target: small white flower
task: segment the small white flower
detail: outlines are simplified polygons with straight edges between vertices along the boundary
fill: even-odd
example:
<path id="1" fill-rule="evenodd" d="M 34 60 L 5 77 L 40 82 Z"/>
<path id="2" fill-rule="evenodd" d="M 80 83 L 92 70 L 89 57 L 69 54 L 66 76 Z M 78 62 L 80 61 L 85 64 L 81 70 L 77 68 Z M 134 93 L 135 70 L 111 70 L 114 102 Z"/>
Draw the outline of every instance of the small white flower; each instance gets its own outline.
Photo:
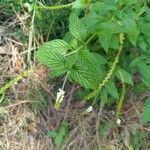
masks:
<path id="1" fill-rule="evenodd" d="M 91 112 L 93 109 L 93 107 L 92 106 L 88 107 L 85 111 L 87 113 Z"/>
<path id="2" fill-rule="evenodd" d="M 117 119 L 116 123 L 119 125 L 121 125 L 121 120 L 119 119 Z"/>
<path id="3" fill-rule="evenodd" d="M 18 82 L 15 82 L 14 85 L 18 85 Z"/>
<path id="4" fill-rule="evenodd" d="M 55 109 L 58 109 L 60 106 L 60 104 L 63 100 L 65 92 L 63 89 L 59 89 L 59 92 L 57 92 L 56 102 L 55 105 Z"/>
<path id="5" fill-rule="evenodd" d="M 57 103 L 57 101 L 62 102 L 62 101 L 64 97 L 65 91 L 61 89 L 60 88 L 58 93 L 57 91 L 57 96 L 56 101 Z"/>

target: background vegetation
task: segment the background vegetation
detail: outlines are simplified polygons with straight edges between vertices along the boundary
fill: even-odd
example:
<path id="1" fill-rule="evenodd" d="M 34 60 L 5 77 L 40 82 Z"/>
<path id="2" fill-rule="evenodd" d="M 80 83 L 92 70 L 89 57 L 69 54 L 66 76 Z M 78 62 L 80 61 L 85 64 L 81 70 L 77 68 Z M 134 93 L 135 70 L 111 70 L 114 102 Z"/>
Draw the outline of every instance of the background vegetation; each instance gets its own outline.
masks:
<path id="1" fill-rule="evenodd" d="M 127 149 L 132 150 L 146 150 L 150 149 L 149 141 L 150 135 L 150 130 L 149 126 L 150 116 L 150 57 L 150 2 L 147 0 L 138 0 L 134 1 L 130 0 L 78 0 L 74 1 L 60 0 L 1 0 L 0 5 L 0 97 L 0 149 L 35 149 L 39 150 L 52 149 L 62 149 L 111 150 Z"/>

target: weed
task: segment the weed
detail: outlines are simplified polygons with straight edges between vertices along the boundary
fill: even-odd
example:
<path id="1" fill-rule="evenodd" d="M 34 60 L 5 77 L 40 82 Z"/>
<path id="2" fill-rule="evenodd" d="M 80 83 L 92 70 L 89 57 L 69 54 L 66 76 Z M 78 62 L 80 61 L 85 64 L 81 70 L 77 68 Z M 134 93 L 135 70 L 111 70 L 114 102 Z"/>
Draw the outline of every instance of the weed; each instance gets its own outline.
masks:
<path id="1" fill-rule="evenodd" d="M 93 99 L 93 106 L 99 100 L 105 100 L 105 103 L 109 103 L 108 99 L 112 98 L 118 100 L 120 94 L 118 88 L 122 88 L 116 85 L 117 81 L 121 81 L 123 85 L 122 99 L 119 101 L 117 117 L 120 113 L 125 92 L 125 84 L 132 86 L 134 85 L 133 76 L 135 72 L 139 72 L 142 81 L 149 90 L 150 86 L 150 62 L 149 55 L 150 57 L 149 40 L 150 36 L 148 30 L 150 29 L 148 25 L 150 16 L 150 9 L 148 6 L 148 2 L 144 2 L 138 1 L 134 2 L 130 0 L 128 1 L 100 1 L 82 1 L 76 0 L 72 6 L 72 11 L 69 18 L 69 30 L 66 35 L 69 38 L 64 38 L 64 40 L 56 39 L 46 43 L 37 50 L 35 56 L 41 63 L 46 65 L 51 68 L 52 72 L 51 77 L 54 78 L 69 72 L 68 79 L 73 82 L 76 82 L 88 90 L 92 91 L 89 95 L 85 97 L 86 100 Z M 96 43 L 99 48 L 95 51 L 90 48 Z M 140 50 L 140 55 L 138 51 L 138 50 Z"/>

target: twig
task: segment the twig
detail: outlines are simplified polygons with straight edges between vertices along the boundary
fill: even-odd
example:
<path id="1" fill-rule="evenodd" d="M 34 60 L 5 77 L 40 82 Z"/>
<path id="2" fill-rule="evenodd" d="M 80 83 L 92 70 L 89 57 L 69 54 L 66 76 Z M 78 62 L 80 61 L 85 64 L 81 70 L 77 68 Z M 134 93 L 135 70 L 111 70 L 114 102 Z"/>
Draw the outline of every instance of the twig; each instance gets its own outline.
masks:
<path id="1" fill-rule="evenodd" d="M 28 53 L 28 50 L 26 50 L 22 52 L 21 51 L 20 55 L 24 55 L 24 54 Z M 37 47 L 33 47 L 29 50 L 32 51 L 36 49 L 40 47 L 38 45 Z"/>
<path id="2" fill-rule="evenodd" d="M 130 108 L 125 112 L 122 114 L 127 114 L 129 112 L 135 107 L 144 99 L 145 99 L 145 98 L 150 96 L 150 92 L 147 92 L 141 96 L 136 104 L 133 104 L 135 105 Z"/>
<path id="3" fill-rule="evenodd" d="M 96 122 L 96 135 L 97 139 L 98 147 L 100 147 L 100 141 L 99 138 L 100 140 L 99 135 L 99 126 L 100 122 L 101 118 L 100 120 L 102 114 L 103 104 L 103 102 L 101 101 L 98 115 Z"/>
<path id="4" fill-rule="evenodd" d="M 14 40 L 7 37 L 4 37 L 4 39 L 12 42 L 19 45 L 24 46 L 28 46 L 24 44 Z"/>
<path id="5" fill-rule="evenodd" d="M 0 54 L 11 55 L 13 54 L 9 52 L 6 52 L 9 50 L 7 48 L 3 46 L 4 47 L 0 47 Z"/>
<path id="6" fill-rule="evenodd" d="M 27 100 L 23 100 L 23 101 L 15 103 L 16 104 L 12 104 L 4 107 L 4 109 L 9 109 L 16 106 L 27 103 L 34 103 L 39 101 L 33 101 Z"/>

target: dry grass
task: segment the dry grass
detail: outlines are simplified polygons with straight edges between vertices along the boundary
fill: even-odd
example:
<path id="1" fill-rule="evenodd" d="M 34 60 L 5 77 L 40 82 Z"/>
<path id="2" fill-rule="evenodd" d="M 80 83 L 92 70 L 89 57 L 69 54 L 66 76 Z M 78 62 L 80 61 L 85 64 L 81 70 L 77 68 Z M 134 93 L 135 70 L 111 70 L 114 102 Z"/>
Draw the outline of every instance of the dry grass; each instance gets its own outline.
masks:
<path id="1" fill-rule="evenodd" d="M 54 108 L 49 108 L 48 110 L 39 112 L 38 114 L 33 113 L 32 109 L 30 107 L 30 102 L 26 101 L 25 100 L 23 104 L 21 100 L 17 105 L 11 103 L 11 107 L 5 106 L 5 111 L 1 117 L 0 135 L 0 139 L 2 147 L 7 150 L 11 149 L 12 150 L 27 150 L 25 149 L 34 150 L 43 150 L 56 149 L 55 145 L 53 140 L 47 137 L 47 130 L 57 130 L 60 126 L 63 119 L 66 114 L 66 105 L 58 111 L 50 110 Z M 93 150 L 97 148 L 96 126 L 98 114 L 98 110 L 94 110 L 94 111 L 88 114 L 84 115 L 81 114 L 81 110 L 83 110 L 82 104 L 70 104 L 69 109 L 67 113 L 66 119 L 68 120 L 69 126 L 69 132 L 65 140 L 60 148 L 62 150 L 89 150 L 93 149 Z M 100 145 L 99 144 L 99 149 L 122 150 L 126 149 L 130 141 L 131 135 L 136 135 L 137 131 L 141 131 L 146 134 L 146 133 L 150 132 L 150 128 L 141 126 L 138 122 L 139 114 L 135 110 L 141 111 L 141 103 L 138 102 L 136 106 L 131 104 L 130 103 L 131 109 L 122 115 L 122 125 L 118 128 L 114 127 L 115 125 L 115 117 L 112 111 L 103 111 L 102 116 L 101 114 L 101 119 L 107 121 L 112 125 L 107 129 L 103 138 L 99 141 Z M 142 149 L 148 150 L 150 145 L 143 141 Z M 124 109 L 126 109 L 128 106 L 124 106 Z M 148 139 L 148 135 L 144 137 Z M 101 128 L 101 122 L 100 125 Z"/>

